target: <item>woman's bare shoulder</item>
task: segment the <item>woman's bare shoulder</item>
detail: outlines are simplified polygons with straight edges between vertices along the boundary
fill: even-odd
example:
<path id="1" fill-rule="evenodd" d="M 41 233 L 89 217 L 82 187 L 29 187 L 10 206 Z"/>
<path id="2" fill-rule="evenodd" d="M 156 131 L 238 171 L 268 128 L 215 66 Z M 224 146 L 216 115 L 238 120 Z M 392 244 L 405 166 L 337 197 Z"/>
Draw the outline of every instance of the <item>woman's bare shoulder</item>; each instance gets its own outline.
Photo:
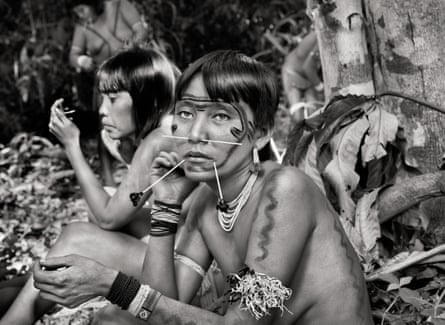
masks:
<path id="1" fill-rule="evenodd" d="M 307 189 L 308 186 L 312 187 L 313 182 L 304 172 L 297 168 L 293 166 L 285 166 L 272 162 L 268 162 L 264 164 L 265 174 L 265 184 L 267 184 L 273 179 L 275 183 L 281 187 L 285 191 L 292 189 Z"/>

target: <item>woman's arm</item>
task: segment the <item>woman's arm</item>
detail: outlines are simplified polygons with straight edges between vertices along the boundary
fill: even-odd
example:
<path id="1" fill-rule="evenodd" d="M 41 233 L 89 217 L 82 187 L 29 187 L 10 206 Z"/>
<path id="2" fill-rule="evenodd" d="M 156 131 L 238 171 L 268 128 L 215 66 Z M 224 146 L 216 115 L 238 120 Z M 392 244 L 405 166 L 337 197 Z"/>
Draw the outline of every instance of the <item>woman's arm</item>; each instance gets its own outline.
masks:
<path id="1" fill-rule="evenodd" d="M 135 207 L 130 199 L 130 194 L 141 192 L 151 184 L 150 178 L 151 162 L 157 155 L 161 148 L 168 148 L 173 144 L 161 135 L 169 131 L 158 128 L 150 133 L 141 143 L 136 151 L 126 175 L 118 187 L 115 193 L 111 197 L 106 194 L 102 187 L 98 187 L 92 184 L 90 177 L 85 173 L 79 173 L 78 178 L 84 196 L 87 203 L 93 214 L 94 222 L 102 228 L 112 230 L 120 228 L 128 223 L 149 197 L 150 193 L 146 193 Z"/>
<path id="2" fill-rule="evenodd" d="M 183 292 L 199 285 L 201 281 L 200 277 L 188 277 L 186 285 L 176 276 L 182 272 L 176 273 L 174 257 L 176 234 L 178 230 L 178 224 L 182 223 L 183 213 L 182 209 L 185 199 L 196 185 L 185 178 L 183 174 L 177 169 L 163 180 L 159 181 L 164 175 L 174 167 L 178 165 L 179 157 L 174 153 L 161 152 L 152 163 L 152 181 L 156 181 L 157 185 L 153 189 L 153 201 L 151 209 L 151 236 L 147 249 L 143 267 L 142 280 L 153 288 L 165 295 L 176 299 L 191 295 Z M 208 252 L 202 242 L 198 227 L 191 228 L 187 223 L 180 228 L 182 240 L 179 245 L 180 253 L 184 250 L 183 243 L 188 243 L 189 249 L 194 252 L 200 252 L 209 259 Z M 186 220 L 194 219 L 193 213 L 196 213 L 194 198 L 202 197 L 201 193 L 196 194 L 200 189 L 196 189 L 188 200 L 191 204 L 187 211 Z M 206 269 L 210 262 L 206 261 Z M 190 244 L 192 241 L 196 245 Z"/>
<path id="3" fill-rule="evenodd" d="M 83 195 L 91 211 L 90 220 L 103 229 L 114 230 L 125 226 L 140 209 L 149 195 L 148 192 L 135 207 L 130 199 L 130 194 L 136 192 L 140 192 L 146 188 L 150 183 L 149 175 L 151 162 L 156 155 L 159 149 L 164 146 L 168 148 L 172 143 L 162 138 L 162 134 L 170 131 L 166 131 L 159 129 L 155 130 L 148 136 L 143 141 L 138 148 L 134 156 L 128 172 L 114 194 L 111 196 L 107 194 L 97 176 L 91 168 L 82 152 L 79 139 L 79 131 L 75 124 L 68 119 L 61 110 L 57 109 L 57 105 L 61 105 L 62 101 L 58 100 L 53 106 L 51 116 L 50 129 L 64 145 L 68 158 L 74 170 Z"/>
<path id="4" fill-rule="evenodd" d="M 71 65 L 79 71 L 81 70 L 90 71 L 94 70 L 94 62 L 92 58 L 86 54 L 87 50 L 87 46 L 86 41 L 87 43 L 85 32 L 83 27 L 79 25 L 76 25 L 73 36 L 72 44 L 69 56 L 69 60 Z"/>
<path id="5" fill-rule="evenodd" d="M 148 31 L 146 26 L 140 14 L 137 9 L 132 3 L 127 0 L 121 0 L 120 8 L 122 16 L 128 26 L 130 26 L 133 32 L 133 40 L 136 42 L 142 42 L 147 40 L 148 36 Z"/>

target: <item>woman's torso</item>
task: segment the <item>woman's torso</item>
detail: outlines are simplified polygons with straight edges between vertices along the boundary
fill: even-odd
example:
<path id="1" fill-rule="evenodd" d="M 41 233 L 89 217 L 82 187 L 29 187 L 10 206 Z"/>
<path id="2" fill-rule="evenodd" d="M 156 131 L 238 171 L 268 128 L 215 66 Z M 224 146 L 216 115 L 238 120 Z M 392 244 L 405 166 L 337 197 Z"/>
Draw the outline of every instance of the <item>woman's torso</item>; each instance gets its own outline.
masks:
<path id="1" fill-rule="evenodd" d="M 86 45 L 88 54 L 95 60 L 96 64 L 101 64 L 104 60 L 118 52 L 123 46 L 125 41 L 130 40 L 133 34 L 132 28 L 125 20 L 121 11 L 121 0 L 112 0 L 108 1 L 105 1 L 105 8 L 103 13 L 97 18 L 95 22 L 84 27 L 86 35 L 87 43 Z"/>

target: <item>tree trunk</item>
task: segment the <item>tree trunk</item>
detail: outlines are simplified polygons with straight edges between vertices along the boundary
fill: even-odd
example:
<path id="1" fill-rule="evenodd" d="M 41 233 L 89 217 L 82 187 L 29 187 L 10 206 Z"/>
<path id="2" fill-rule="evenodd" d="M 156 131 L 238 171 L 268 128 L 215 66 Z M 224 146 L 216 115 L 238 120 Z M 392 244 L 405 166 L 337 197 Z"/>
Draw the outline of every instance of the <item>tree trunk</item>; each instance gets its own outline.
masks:
<path id="1" fill-rule="evenodd" d="M 443 61 L 445 53 L 445 2 L 441 0 L 397 0 L 393 1 L 381 0 L 366 0 L 364 4 L 368 23 L 368 38 L 370 42 L 374 65 L 374 79 L 377 94 L 388 90 L 399 92 L 430 102 L 440 107 L 445 107 L 445 65 Z M 412 169 L 422 173 L 429 173 L 437 171 L 442 162 L 445 146 L 445 115 L 407 100 L 388 98 L 385 102 L 388 110 L 397 115 L 406 139 L 406 147 L 404 151 L 404 161 L 408 175 L 413 176 Z M 443 217 L 441 213 L 445 208 L 445 199 L 441 197 L 425 201 L 421 205 L 421 209 L 434 224 Z"/>
<path id="2" fill-rule="evenodd" d="M 445 65 L 443 61 L 445 54 L 445 2 L 441 0 L 397 0 L 393 1 L 381 0 L 365 0 L 365 8 L 369 24 L 368 33 L 374 65 L 374 80 L 377 93 L 389 90 L 398 92 L 431 102 L 439 106 L 445 106 Z M 445 115 L 406 100 L 393 99 L 387 101 L 388 109 L 397 114 L 401 125 L 404 129 L 407 142 L 405 161 L 408 166 L 416 168 L 422 173 L 436 171 L 441 162 L 445 147 Z"/>
<path id="3" fill-rule="evenodd" d="M 323 76 L 325 92 L 325 98 L 328 100 L 337 94 L 374 95 L 374 89 L 370 58 L 366 43 L 362 3 L 357 0 L 344 0 L 340 1 L 334 1 L 332 6 L 325 4 L 318 4 L 311 12 L 317 34 L 320 52 L 320 56 L 323 69 Z"/>

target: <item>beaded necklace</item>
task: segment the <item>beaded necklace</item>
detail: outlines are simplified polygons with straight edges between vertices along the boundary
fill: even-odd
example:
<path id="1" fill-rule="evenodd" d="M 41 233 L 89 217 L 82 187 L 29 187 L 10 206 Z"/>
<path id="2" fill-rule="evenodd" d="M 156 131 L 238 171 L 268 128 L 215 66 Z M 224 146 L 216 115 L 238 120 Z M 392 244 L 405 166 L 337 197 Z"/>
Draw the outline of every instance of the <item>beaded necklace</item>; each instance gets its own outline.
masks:
<path id="1" fill-rule="evenodd" d="M 241 210 L 244 206 L 249 198 L 254 185 L 258 175 L 257 173 L 252 173 L 244 186 L 241 191 L 236 198 L 229 202 L 223 202 L 224 208 L 221 208 L 220 203 L 218 201 L 217 210 L 217 215 L 219 223 L 222 228 L 225 232 L 229 232 L 232 230 Z M 217 179 L 219 183 L 219 181 L 217 175 Z M 224 200 L 221 197 L 220 200 Z"/>

